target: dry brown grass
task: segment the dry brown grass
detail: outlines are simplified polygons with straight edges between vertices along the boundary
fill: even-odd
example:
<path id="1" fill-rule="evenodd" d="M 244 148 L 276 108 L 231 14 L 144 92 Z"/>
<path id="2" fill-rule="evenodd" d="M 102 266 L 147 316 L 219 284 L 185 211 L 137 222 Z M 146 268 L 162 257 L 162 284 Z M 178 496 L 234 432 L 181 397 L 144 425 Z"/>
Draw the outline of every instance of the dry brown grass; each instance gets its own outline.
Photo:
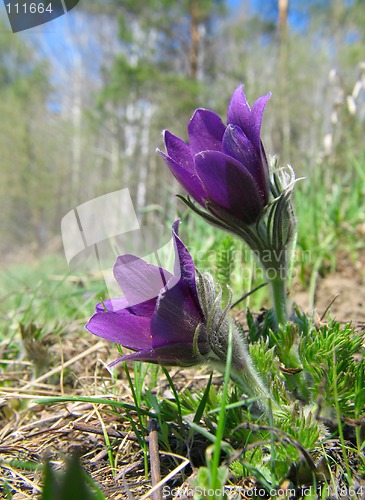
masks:
<path id="1" fill-rule="evenodd" d="M 78 402 L 68 402 L 49 405 L 36 403 L 40 398 L 60 396 L 64 397 L 97 396 L 133 404 L 133 399 L 125 376 L 121 371 L 117 379 L 112 379 L 106 367 L 116 354 L 114 347 L 83 332 L 77 327 L 71 328 L 72 334 L 62 339 L 62 343 L 51 345 L 50 354 L 54 366 L 38 377 L 34 377 L 33 364 L 26 360 L 3 361 L 7 367 L 0 376 L 0 406 L 1 418 L 0 441 L 0 474 L 13 491 L 13 500 L 39 497 L 43 480 L 41 467 L 33 469 L 48 458 L 56 470 L 64 467 L 65 460 L 76 452 L 81 458 L 83 467 L 98 485 L 107 499 L 142 498 L 153 498 L 148 494 L 158 478 L 145 477 L 144 457 L 136 436 L 125 418 L 107 405 Z M 190 463 L 185 457 L 159 449 L 154 438 L 156 471 L 161 469 L 162 481 L 178 479 L 179 485 L 186 475 L 184 471 Z M 172 374 L 179 372 L 179 385 L 182 390 L 193 385 L 197 387 L 205 384 L 208 376 L 204 371 L 200 376 L 190 371 L 173 370 Z M 114 463 L 114 471 L 110 465 L 104 431 L 109 437 Z M 155 390 L 166 395 L 169 388 L 166 380 Z M 157 456 L 161 459 L 161 464 L 157 463 Z"/>

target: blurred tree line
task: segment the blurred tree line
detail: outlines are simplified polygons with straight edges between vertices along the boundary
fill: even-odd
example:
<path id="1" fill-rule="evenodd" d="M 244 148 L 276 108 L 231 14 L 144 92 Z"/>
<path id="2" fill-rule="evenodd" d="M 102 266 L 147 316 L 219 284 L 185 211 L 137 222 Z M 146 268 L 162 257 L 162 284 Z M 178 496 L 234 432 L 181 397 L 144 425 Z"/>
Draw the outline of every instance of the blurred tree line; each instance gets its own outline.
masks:
<path id="1" fill-rule="evenodd" d="M 73 26 L 62 36 L 72 49 L 72 56 L 59 53 L 46 38 L 36 41 L 8 33 L 6 26 L 0 26 L 0 134 L 1 204 L 0 219 L 2 252 L 15 253 L 20 246 L 30 245 L 38 252 L 49 247 L 53 239 L 58 245 L 61 217 L 74 207 L 92 198 L 128 186 L 141 219 L 171 220 L 176 210 L 174 196 L 177 186 L 154 149 L 162 145 L 161 130 L 167 128 L 186 139 L 187 122 L 195 108 L 200 106 L 214 109 L 224 116 L 229 97 L 238 83 L 243 82 L 250 102 L 268 91 L 273 93 L 263 122 L 263 140 L 268 153 L 277 154 L 280 163 L 291 163 L 300 175 L 308 175 L 325 163 L 330 171 L 345 171 L 353 158 L 364 159 L 365 87 L 365 10 L 362 0 L 268 0 L 242 1 L 233 8 L 230 2 L 222 0 L 151 0 L 89 0 L 72 11 Z"/>

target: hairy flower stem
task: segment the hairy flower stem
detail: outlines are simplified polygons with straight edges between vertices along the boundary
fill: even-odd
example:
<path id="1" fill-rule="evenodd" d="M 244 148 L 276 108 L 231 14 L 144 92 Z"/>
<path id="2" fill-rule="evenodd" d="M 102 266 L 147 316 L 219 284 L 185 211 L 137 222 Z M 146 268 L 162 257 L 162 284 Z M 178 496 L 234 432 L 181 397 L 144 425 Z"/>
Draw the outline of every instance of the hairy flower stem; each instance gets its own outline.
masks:
<path id="1" fill-rule="evenodd" d="M 287 305 L 287 287 L 286 278 L 278 276 L 273 279 L 266 277 L 271 290 L 272 301 L 275 315 L 276 326 L 282 325 L 284 328 L 288 320 Z"/>
<path id="2" fill-rule="evenodd" d="M 242 388 L 249 397 L 257 398 L 258 404 L 264 413 L 268 413 L 270 406 L 271 408 L 280 409 L 279 405 L 265 385 L 254 368 L 251 364 L 242 370 L 236 370 L 232 369 L 230 374 L 231 378 L 238 386 Z"/>
<path id="3" fill-rule="evenodd" d="M 282 334 L 285 332 L 288 321 L 287 300 L 287 274 L 285 264 L 282 263 L 278 268 L 279 272 L 273 269 L 275 277 L 270 279 L 269 270 L 266 270 L 266 278 L 270 287 L 273 307 L 275 318 L 276 327 L 281 329 Z M 290 342 L 290 338 L 283 338 L 279 356 L 282 363 L 289 369 L 302 369 L 302 364 L 299 355 L 296 343 Z M 298 397 L 304 401 L 308 400 L 310 396 L 307 386 L 308 385 L 303 371 L 287 376 L 287 386 L 289 390 L 297 393 Z"/>

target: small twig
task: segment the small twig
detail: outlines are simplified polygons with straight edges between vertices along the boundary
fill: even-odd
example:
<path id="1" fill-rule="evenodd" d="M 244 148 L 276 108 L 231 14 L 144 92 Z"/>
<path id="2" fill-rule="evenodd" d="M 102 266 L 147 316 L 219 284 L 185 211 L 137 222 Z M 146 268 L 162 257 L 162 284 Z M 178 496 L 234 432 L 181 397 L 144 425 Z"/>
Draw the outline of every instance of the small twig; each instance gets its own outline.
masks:
<path id="1" fill-rule="evenodd" d="M 45 434 L 57 433 L 60 434 L 68 434 L 72 431 L 70 429 L 66 429 L 64 423 L 61 424 L 55 427 L 51 428 L 42 429 L 26 435 L 26 438 L 29 439 Z M 20 437 L 15 440 L 15 441 L 22 440 L 24 439 L 24 435 L 21 435 Z"/>
<path id="2" fill-rule="evenodd" d="M 320 318 L 320 321 L 324 321 L 323 320 L 325 316 L 329 310 L 330 308 L 340 295 L 341 294 L 337 294 L 331 301 Z"/>
<path id="3" fill-rule="evenodd" d="M 154 487 L 161 481 L 160 462 L 158 444 L 158 440 L 157 423 L 156 419 L 150 419 L 149 432 L 149 449 L 150 461 L 151 473 L 152 487 Z M 157 488 L 152 494 L 152 500 L 162 500 L 161 488 Z"/>
<path id="4" fill-rule="evenodd" d="M 72 409 L 68 409 L 61 412 L 51 416 L 43 419 L 39 419 L 31 423 L 19 428 L 18 431 L 23 433 L 26 431 L 30 431 L 36 427 L 44 427 L 53 422 L 65 418 L 70 418 L 75 415 L 72 413 Z M 75 410 L 82 411 L 87 410 L 92 408 L 92 405 L 88 403 L 89 404 L 84 404 L 79 406 L 79 408 L 75 408 Z"/>
<path id="5" fill-rule="evenodd" d="M 140 498 L 140 500 L 145 500 L 151 496 L 154 492 L 169 481 L 188 465 L 190 464 L 190 460 L 188 459 L 184 459 L 183 462 L 174 469 L 157 484 L 149 491 Z M 172 453 L 163 453 L 167 455 L 176 457 L 181 459 L 182 457 Z"/>
<path id="6" fill-rule="evenodd" d="M 365 425 L 365 419 L 354 419 L 346 417 L 341 417 L 340 421 L 342 423 L 352 427 L 360 427 Z M 315 418 L 319 421 L 324 423 L 325 425 L 331 429 L 337 429 L 338 427 L 338 421 L 330 418 L 325 417 L 321 417 L 321 416 L 317 414 Z"/>
<path id="7" fill-rule="evenodd" d="M 107 455 L 107 451 L 104 447 L 98 454 L 91 459 L 90 458 L 90 463 L 95 464 L 99 462 L 100 460 L 104 459 Z"/>
<path id="8" fill-rule="evenodd" d="M 122 478 L 123 486 L 127 495 L 128 499 L 133 500 L 135 500 L 130 490 L 129 485 L 125 478 L 125 475 L 133 470 L 137 467 L 138 463 L 135 463 L 125 468 L 122 473 Z M 120 477 L 116 476 L 116 480 Z"/>
<path id="9" fill-rule="evenodd" d="M 249 296 L 261 288 L 267 285 L 267 282 L 264 282 L 259 285 L 245 294 L 239 299 L 231 305 L 230 309 L 232 309 L 237 305 L 244 300 Z"/>
<path id="10" fill-rule="evenodd" d="M 82 432 L 86 432 L 100 435 L 104 435 L 102 428 L 97 427 L 81 423 L 82 422 L 72 422 L 71 424 L 71 428 L 75 430 L 78 430 Z M 107 429 L 107 432 L 110 437 L 121 438 L 123 438 L 127 436 L 129 437 L 129 433 L 127 433 L 116 431 L 111 429 Z M 134 436 L 130 436 L 130 439 L 135 440 L 137 439 Z"/>

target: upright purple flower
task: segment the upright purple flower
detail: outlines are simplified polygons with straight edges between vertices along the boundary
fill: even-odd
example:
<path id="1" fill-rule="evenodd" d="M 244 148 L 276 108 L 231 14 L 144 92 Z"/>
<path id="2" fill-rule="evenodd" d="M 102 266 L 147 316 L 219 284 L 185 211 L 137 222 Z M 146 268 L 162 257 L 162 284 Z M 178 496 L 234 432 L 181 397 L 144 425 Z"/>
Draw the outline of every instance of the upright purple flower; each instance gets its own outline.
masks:
<path id="1" fill-rule="evenodd" d="M 159 151 L 173 174 L 192 198 L 218 218 L 222 216 L 226 219 L 227 214 L 245 225 L 249 225 L 257 221 L 269 200 L 269 175 L 266 157 L 260 137 L 260 130 L 264 109 L 271 94 L 260 97 L 253 105 L 251 109 L 247 102 L 242 85 L 239 85 L 233 94 L 227 112 L 227 127 L 216 113 L 206 109 L 197 109 L 190 121 L 188 127 L 189 145 L 168 131 L 164 131 L 164 140 L 167 153 Z"/>
<path id="2" fill-rule="evenodd" d="M 286 167 L 279 167 L 274 160 L 269 167 L 260 136 L 262 118 L 265 107 L 271 94 L 269 93 L 257 99 L 252 108 L 248 105 L 243 89 L 243 85 L 239 85 L 233 93 L 227 111 L 227 126 L 215 112 L 204 109 L 196 110 L 188 125 L 189 144 L 186 143 L 168 131 L 164 132 L 166 153 L 159 151 L 173 174 L 186 190 L 195 203 L 190 198 L 184 199 L 185 203 L 208 222 L 243 239 L 251 249 L 265 273 L 265 277 L 271 288 L 277 324 L 285 324 L 287 320 L 286 285 L 292 244 L 296 228 L 296 222 L 291 202 L 291 194 L 296 181 L 294 172 L 290 165 Z"/>

